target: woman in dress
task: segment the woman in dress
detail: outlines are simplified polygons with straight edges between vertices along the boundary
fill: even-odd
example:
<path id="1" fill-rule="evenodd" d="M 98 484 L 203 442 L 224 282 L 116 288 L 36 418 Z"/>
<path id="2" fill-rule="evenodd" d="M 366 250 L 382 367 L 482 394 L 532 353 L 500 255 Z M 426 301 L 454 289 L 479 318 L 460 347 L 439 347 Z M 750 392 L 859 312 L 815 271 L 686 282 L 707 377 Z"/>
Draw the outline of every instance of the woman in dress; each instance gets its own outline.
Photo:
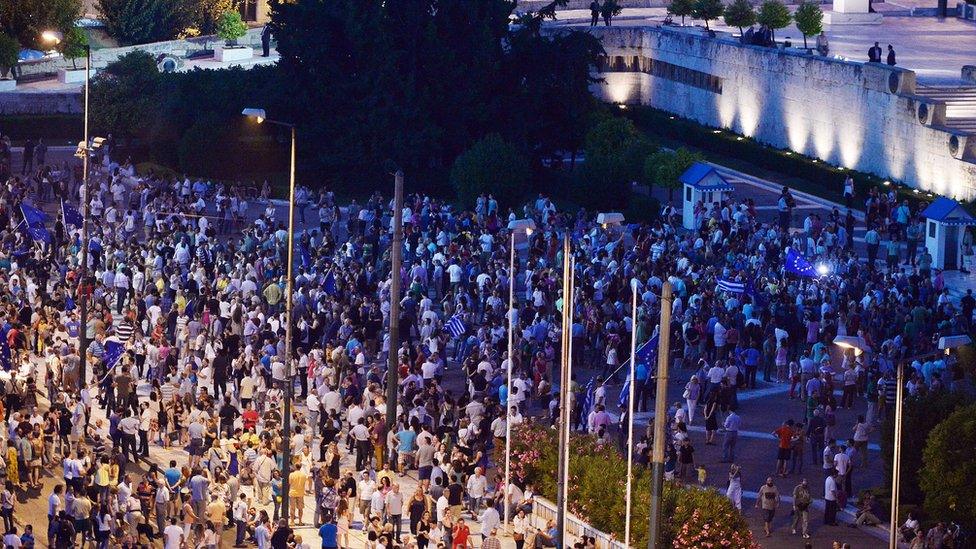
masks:
<path id="1" fill-rule="evenodd" d="M 704 409 L 705 427 L 706 432 L 705 445 L 715 445 L 714 441 L 718 427 L 718 400 L 716 392 L 710 392 Z"/>
<path id="2" fill-rule="evenodd" d="M 20 487 L 18 463 L 18 454 L 13 441 L 8 440 L 6 453 L 7 477 L 8 484 L 13 483 L 14 488 L 19 489 Z"/>
<path id="3" fill-rule="evenodd" d="M 327 470 L 329 478 L 334 480 L 338 480 L 340 476 L 340 470 L 341 456 L 337 445 L 335 442 L 331 442 L 328 447 L 324 460 Z M 307 445 L 305 450 L 308 450 Z"/>
<path id="4" fill-rule="evenodd" d="M 731 464 L 729 472 L 729 481 L 726 493 L 726 495 L 737 509 L 741 511 L 742 508 L 741 503 L 742 492 L 741 477 L 741 468 L 735 464 Z"/>
<path id="5" fill-rule="evenodd" d="M 351 517 L 351 512 L 347 500 L 343 497 L 339 502 L 336 513 L 337 515 L 336 523 L 337 527 L 337 538 L 339 549 L 345 549 L 350 547 L 349 540 L 349 536 Z"/>

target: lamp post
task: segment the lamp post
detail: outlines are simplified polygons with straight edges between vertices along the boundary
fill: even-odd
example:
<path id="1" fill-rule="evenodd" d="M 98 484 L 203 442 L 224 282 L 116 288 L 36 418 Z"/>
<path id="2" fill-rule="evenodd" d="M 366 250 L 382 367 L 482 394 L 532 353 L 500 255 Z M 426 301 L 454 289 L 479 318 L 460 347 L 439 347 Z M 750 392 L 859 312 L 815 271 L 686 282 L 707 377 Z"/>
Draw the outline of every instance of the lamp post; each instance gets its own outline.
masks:
<path id="1" fill-rule="evenodd" d="M 898 549 L 898 512 L 900 496 L 900 477 L 903 417 L 904 370 L 905 364 L 932 359 L 941 355 L 947 355 L 952 348 L 970 343 L 969 336 L 950 336 L 941 338 L 938 342 L 938 350 L 919 354 L 899 360 L 896 373 L 896 401 L 895 406 L 891 490 L 892 490 L 889 522 L 889 549 Z M 871 349 L 861 336 L 837 336 L 833 341 L 837 346 L 846 349 L 854 349 L 856 354 Z"/>
<path id="2" fill-rule="evenodd" d="M 79 338 L 79 352 L 80 358 L 79 385 L 78 389 L 82 390 L 87 384 L 87 349 L 88 345 L 87 326 L 88 315 L 87 276 L 89 247 L 88 228 L 88 221 L 90 193 L 89 188 L 89 157 L 90 153 L 89 134 L 89 89 L 90 83 L 91 49 L 88 44 L 82 44 L 85 51 L 85 73 L 83 97 L 83 146 L 79 146 L 83 167 L 82 179 L 85 192 L 82 202 L 81 253 L 81 264 L 79 270 L 78 290 L 80 323 Z M 65 39 L 62 33 L 50 30 L 42 32 L 40 37 L 42 42 L 55 46 Z"/>
<path id="3" fill-rule="evenodd" d="M 507 345 L 508 353 L 506 381 L 505 431 L 506 435 L 505 448 L 505 470 L 504 527 L 508 527 L 510 511 L 510 495 L 508 491 L 510 484 L 510 457 L 511 447 L 510 402 L 512 386 L 512 366 L 514 358 L 514 323 L 517 317 L 514 303 L 515 279 L 515 236 L 522 229 L 530 237 L 535 227 L 534 221 L 530 219 L 512 221 L 508 226 L 511 231 L 510 240 L 509 298 Z"/>
<path id="4" fill-rule="evenodd" d="M 283 421 L 283 459 L 284 469 L 282 476 L 282 506 L 281 513 L 286 519 L 289 515 L 288 502 L 289 478 L 291 466 L 291 451 L 290 447 L 291 429 L 291 404 L 293 388 L 292 367 L 292 323 L 293 285 L 294 214 L 295 196 L 296 132 L 295 124 L 267 119 L 265 109 L 246 108 L 241 112 L 244 116 L 255 120 L 258 124 L 267 123 L 288 128 L 290 133 L 289 195 L 286 282 L 285 298 L 286 296 L 285 371 L 285 377 Z"/>
<path id="5" fill-rule="evenodd" d="M 637 312 L 637 304 L 638 282 L 636 278 L 631 281 L 632 301 L 632 316 L 630 350 L 630 378 L 628 398 L 628 416 L 627 473 L 625 493 L 625 520 L 624 543 L 626 547 L 630 547 L 631 514 L 632 508 L 631 496 L 632 492 L 632 472 L 634 444 L 634 422 L 635 404 L 636 362 Z"/>
<path id="6" fill-rule="evenodd" d="M 387 388 L 387 395 L 386 422 L 384 432 L 384 440 L 388 440 L 389 430 L 394 429 L 397 418 L 399 374 L 398 375 L 400 341 L 399 324 L 403 238 L 403 220 L 402 215 L 404 207 L 403 191 L 404 177 L 402 170 L 397 170 L 394 175 L 394 188 L 393 237 L 390 253 L 391 265 L 389 344 L 388 369 L 386 378 Z M 383 457 L 384 461 L 389 458 L 390 452 L 385 450 Z"/>

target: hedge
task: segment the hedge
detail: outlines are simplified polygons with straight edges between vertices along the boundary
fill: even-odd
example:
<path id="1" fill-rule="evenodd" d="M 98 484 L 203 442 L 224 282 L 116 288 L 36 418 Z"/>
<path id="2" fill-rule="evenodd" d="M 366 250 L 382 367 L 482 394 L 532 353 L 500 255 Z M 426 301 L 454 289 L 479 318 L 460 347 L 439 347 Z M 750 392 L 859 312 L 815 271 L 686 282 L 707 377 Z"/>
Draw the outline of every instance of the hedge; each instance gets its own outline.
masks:
<path id="1" fill-rule="evenodd" d="M 43 138 L 48 145 L 65 144 L 77 145 L 83 138 L 83 119 L 81 115 L 9 115 L 0 117 L 0 135 L 8 136 L 15 145 L 20 145 L 28 139 L 34 139 Z"/>
<path id="2" fill-rule="evenodd" d="M 675 482 L 666 482 L 662 504 L 663 520 L 660 545 L 679 548 L 704 547 L 728 547 L 736 549 L 759 549 L 747 523 L 726 497 L 713 490 L 685 486 Z M 598 445 L 595 438 L 588 435 L 575 434 L 570 438 L 569 511 L 601 532 L 615 533 L 617 539 L 624 539 L 626 459 L 611 445 Z M 543 426 L 522 424 L 512 430 L 512 474 L 532 483 L 538 493 L 555 501 L 557 496 L 558 432 Z M 651 472 L 640 466 L 635 466 L 632 487 L 631 546 L 647 547 Z M 504 461 L 504 448 L 497 448 L 495 458 L 497 464 Z"/>
<path id="3" fill-rule="evenodd" d="M 872 174 L 833 166 L 821 160 L 804 156 L 798 153 L 765 145 L 751 138 L 703 125 L 693 120 L 685 119 L 664 111 L 648 107 L 637 107 L 618 113 L 631 119 L 641 131 L 662 141 L 680 144 L 709 153 L 742 161 L 764 170 L 769 170 L 790 178 L 788 183 L 791 188 L 805 192 L 839 203 L 845 203 L 842 192 L 844 178 L 850 174 L 855 183 L 855 195 L 854 208 L 861 211 L 871 188 L 878 188 L 887 191 L 893 186 L 900 197 L 916 201 L 930 196 L 893 181 Z"/>

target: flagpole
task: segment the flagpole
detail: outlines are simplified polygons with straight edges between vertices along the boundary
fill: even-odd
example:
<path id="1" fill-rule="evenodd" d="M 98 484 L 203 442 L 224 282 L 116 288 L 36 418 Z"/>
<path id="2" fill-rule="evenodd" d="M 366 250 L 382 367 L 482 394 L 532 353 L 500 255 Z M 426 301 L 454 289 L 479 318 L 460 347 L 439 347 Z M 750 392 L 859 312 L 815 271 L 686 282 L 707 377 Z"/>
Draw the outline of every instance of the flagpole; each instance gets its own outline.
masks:
<path id="1" fill-rule="evenodd" d="M 630 548 L 630 539 L 632 504 L 631 500 L 632 488 L 632 471 L 634 450 L 633 446 L 634 438 L 634 430 L 635 390 L 637 318 L 637 281 L 633 279 L 631 283 L 632 297 L 632 315 L 630 361 L 630 377 L 628 407 L 628 423 L 627 468 L 625 504 L 625 538 L 624 545 Z"/>
<path id="2" fill-rule="evenodd" d="M 504 411 L 505 417 L 505 454 L 504 519 L 504 526 L 507 531 L 509 523 L 510 507 L 510 495 L 509 491 L 510 481 L 511 430 L 510 419 L 512 376 L 514 329 L 514 296 L 515 242 L 515 230 L 513 229 L 510 236 L 509 296 L 507 345 L 508 353 L 508 358 L 506 378 L 506 403 Z"/>
<path id="3" fill-rule="evenodd" d="M 559 541 L 558 546 L 562 546 L 565 539 L 567 523 L 568 477 L 568 454 L 567 449 L 569 442 L 567 426 L 569 422 L 571 404 L 569 400 L 569 385 L 570 381 L 569 368 L 570 331 L 569 326 L 569 297 L 571 290 L 570 253 L 570 242 L 568 233 L 563 236 L 563 296 L 561 354 L 562 366 L 560 370 L 560 400 L 558 425 L 559 429 L 558 477 L 560 480 L 557 487 L 557 518 Z"/>

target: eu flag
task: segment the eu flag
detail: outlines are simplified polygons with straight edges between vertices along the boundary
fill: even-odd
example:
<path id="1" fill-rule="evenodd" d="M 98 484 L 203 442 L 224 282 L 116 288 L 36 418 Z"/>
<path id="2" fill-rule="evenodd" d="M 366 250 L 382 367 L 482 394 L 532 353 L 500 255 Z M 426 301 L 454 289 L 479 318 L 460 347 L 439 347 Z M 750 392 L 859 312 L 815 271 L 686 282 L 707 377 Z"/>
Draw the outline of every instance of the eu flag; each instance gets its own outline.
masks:
<path id="1" fill-rule="evenodd" d="M 304 242 L 300 244 L 299 248 L 302 265 L 303 267 L 308 268 L 312 263 L 310 250 L 308 244 Z"/>
<path id="2" fill-rule="evenodd" d="M 81 228 L 83 224 L 83 216 L 72 204 L 65 202 L 62 198 L 61 203 L 63 222 L 66 227 L 71 226 Z"/>
<path id="3" fill-rule="evenodd" d="M 7 331 L 3 331 L 0 334 L 0 366 L 5 371 L 11 371 L 11 353 L 7 337 Z"/>
<path id="4" fill-rule="evenodd" d="M 323 290 L 329 295 L 338 295 L 338 290 L 336 280 L 334 272 L 330 271 L 326 277 L 323 283 Z"/>
<path id="5" fill-rule="evenodd" d="M 104 357 L 106 368 L 109 371 L 113 369 L 116 365 L 124 352 L 124 345 L 118 341 L 106 340 Z"/>
<path id="6" fill-rule="evenodd" d="M 21 225 L 28 236 L 36 241 L 41 241 L 47 243 L 51 243 L 51 236 L 44 226 L 47 216 L 42 211 L 27 204 L 21 204 L 21 208 L 25 224 Z"/>
<path id="7" fill-rule="evenodd" d="M 654 363 L 657 357 L 659 336 L 654 336 L 647 341 L 636 350 L 635 354 L 638 365 L 644 365 L 649 372 L 654 371 Z M 628 363 L 631 361 L 627 360 L 622 367 L 628 367 L 628 374 L 619 396 L 618 403 L 620 407 L 626 406 L 629 396 L 629 386 L 631 382 Z"/>
<path id="8" fill-rule="evenodd" d="M 785 264 L 785 271 L 801 276 L 816 278 L 817 274 L 815 267 L 802 255 L 791 247 L 787 253 Z"/>

